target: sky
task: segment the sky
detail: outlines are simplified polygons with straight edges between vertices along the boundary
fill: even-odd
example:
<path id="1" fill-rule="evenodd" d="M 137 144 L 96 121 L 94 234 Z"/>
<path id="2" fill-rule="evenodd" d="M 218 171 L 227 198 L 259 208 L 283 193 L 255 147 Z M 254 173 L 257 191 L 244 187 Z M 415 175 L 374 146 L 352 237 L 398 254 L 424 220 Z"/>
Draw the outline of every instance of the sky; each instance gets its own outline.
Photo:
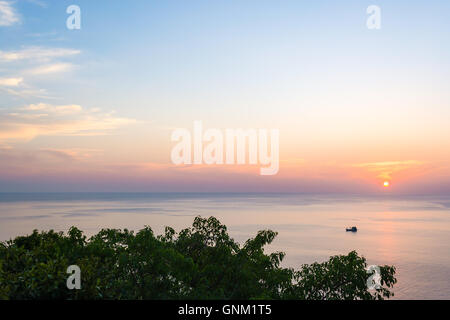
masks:
<path id="1" fill-rule="evenodd" d="M 364 1 L 265 1 L 204 0 L 174 1 L 134 0 L 130 2 L 114 0 L 0 0 L 0 192 L 272 192 L 402 194 L 449 194 L 450 188 L 450 1 Z M 194 121 L 202 121 L 204 128 L 258 128 L 279 130 L 279 172 L 272 176 L 261 176 L 256 165 L 174 165 L 171 160 L 172 133 L 177 127 L 192 130 Z M 82 28 L 71 30 L 66 27 L 69 5 L 79 5 Z M 366 22 L 370 15 L 366 11 L 371 4 L 381 9 L 381 29 L 368 29 Z M 385 180 L 390 182 L 390 188 L 382 187 Z"/>

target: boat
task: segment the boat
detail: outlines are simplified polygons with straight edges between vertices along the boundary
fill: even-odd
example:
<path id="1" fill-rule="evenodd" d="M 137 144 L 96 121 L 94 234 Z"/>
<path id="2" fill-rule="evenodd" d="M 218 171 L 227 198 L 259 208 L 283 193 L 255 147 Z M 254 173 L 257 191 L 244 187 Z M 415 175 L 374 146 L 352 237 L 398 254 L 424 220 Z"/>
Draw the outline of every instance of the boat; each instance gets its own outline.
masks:
<path id="1" fill-rule="evenodd" d="M 349 232 L 357 232 L 357 228 L 358 227 L 354 226 L 350 228 L 346 228 L 346 231 Z"/>

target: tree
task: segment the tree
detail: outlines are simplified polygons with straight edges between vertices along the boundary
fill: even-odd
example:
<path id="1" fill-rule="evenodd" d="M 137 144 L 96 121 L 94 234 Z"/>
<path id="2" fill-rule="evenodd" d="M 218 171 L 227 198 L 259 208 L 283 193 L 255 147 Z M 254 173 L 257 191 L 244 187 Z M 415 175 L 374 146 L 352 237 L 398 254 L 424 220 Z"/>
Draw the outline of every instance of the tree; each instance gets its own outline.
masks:
<path id="1" fill-rule="evenodd" d="M 268 230 L 260 231 L 254 238 L 248 239 L 242 247 L 229 236 L 226 226 L 213 217 L 207 218 L 196 217 L 191 227 L 176 233 L 174 229 L 167 227 L 163 235 L 155 236 L 149 226 L 136 233 L 126 230 L 105 229 L 87 240 L 82 231 L 72 227 L 67 234 L 35 231 L 29 236 L 22 237 L 0 244 L 0 299 L 382 299 L 392 297 L 391 289 L 396 282 L 394 266 L 381 266 L 381 288 L 373 292 L 367 290 L 367 261 L 355 252 L 342 256 L 331 257 L 327 262 L 304 265 L 298 270 L 280 267 L 285 255 L 281 252 L 266 254 L 263 248 L 274 240 L 278 233 Z M 68 265 L 77 265 L 81 268 L 82 281 L 81 290 L 68 290 L 66 286 Z"/>

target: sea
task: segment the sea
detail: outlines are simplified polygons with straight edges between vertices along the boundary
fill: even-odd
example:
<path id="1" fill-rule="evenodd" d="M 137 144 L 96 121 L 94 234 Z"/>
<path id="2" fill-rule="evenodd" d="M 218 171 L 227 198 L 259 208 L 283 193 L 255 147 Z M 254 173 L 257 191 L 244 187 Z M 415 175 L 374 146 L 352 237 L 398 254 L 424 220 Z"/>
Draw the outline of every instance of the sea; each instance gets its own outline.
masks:
<path id="1" fill-rule="evenodd" d="M 161 234 L 167 225 L 178 230 L 191 226 L 195 216 L 209 217 L 214 216 L 227 226 L 230 236 L 242 244 L 249 238 L 255 236 L 258 230 L 269 229 L 279 232 L 273 244 L 267 246 L 266 252 L 281 251 L 287 253 L 282 266 L 297 268 L 304 264 L 326 261 L 330 256 L 346 254 L 354 250 L 367 259 L 369 265 L 394 265 L 397 269 L 398 282 L 394 287 L 394 299 L 450 299 L 450 196 L 373 196 L 324 194 L 180 193 L 0 193 L 0 241 L 6 241 L 17 236 L 30 234 L 34 229 L 43 230 L 68 231 L 71 226 L 76 226 L 90 236 L 105 228 L 127 229 L 137 231 L 149 225 L 156 234 Z M 357 232 L 347 232 L 346 228 L 355 226 L 359 228 Z"/>

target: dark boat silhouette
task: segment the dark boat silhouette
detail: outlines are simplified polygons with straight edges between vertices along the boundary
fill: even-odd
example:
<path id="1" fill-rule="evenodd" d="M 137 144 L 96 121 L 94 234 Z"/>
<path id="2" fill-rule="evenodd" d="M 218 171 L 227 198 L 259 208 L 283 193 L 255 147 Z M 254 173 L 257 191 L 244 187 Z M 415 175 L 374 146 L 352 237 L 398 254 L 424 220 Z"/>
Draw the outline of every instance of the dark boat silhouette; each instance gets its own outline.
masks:
<path id="1" fill-rule="evenodd" d="M 346 231 L 349 232 L 357 232 L 357 228 L 358 227 L 354 226 L 350 228 L 346 228 Z"/>

